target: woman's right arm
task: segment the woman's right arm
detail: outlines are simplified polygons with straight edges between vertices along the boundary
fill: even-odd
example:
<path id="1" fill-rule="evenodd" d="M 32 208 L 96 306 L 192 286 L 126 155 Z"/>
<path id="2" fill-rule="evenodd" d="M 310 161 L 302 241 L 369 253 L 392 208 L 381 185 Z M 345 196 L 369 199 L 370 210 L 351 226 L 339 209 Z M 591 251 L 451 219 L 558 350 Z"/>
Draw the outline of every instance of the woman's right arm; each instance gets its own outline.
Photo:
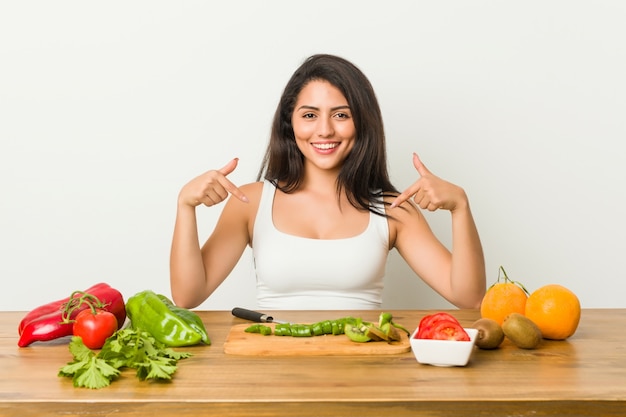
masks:
<path id="1" fill-rule="evenodd" d="M 224 280 L 238 261 L 249 240 L 247 220 L 247 196 L 225 177 L 237 167 L 237 160 L 234 159 L 221 169 L 209 171 L 192 180 L 182 188 L 178 198 L 177 210 L 170 256 L 170 282 L 173 300 L 177 305 L 188 308 L 196 307 L 204 301 Z M 203 247 L 200 247 L 196 214 L 196 206 L 203 204 L 209 207 L 224 201 L 231 193 L 236 199 L 230 199 L 224 208 L 215 229 Z"/>

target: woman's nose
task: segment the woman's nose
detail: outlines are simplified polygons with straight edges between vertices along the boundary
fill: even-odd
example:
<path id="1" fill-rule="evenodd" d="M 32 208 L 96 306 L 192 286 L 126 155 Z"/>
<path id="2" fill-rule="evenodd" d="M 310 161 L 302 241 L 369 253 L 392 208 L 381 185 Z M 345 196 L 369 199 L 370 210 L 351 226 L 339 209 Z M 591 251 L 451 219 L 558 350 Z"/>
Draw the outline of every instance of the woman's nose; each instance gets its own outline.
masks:
<path id="1" fill-rule="evenodd" d="M 318 127 L 318 136 L 321 137 L 328 138 L 326 137 L 331 137 L 334 133 L 334 128 L 331 120 L 327 118 L 320 118 L 320 121 Z"/>

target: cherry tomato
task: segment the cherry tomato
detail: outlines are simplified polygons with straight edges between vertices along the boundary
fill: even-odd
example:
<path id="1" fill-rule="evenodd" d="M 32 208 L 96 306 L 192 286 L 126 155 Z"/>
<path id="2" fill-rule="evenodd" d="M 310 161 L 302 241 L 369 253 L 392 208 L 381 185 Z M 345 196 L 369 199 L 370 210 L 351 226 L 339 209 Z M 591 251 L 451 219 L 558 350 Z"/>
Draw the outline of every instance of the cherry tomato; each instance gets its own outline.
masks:
<path id="1" fill-rule="evenodd" d="M 419 324 L 419 329 L 416 338 L 423 339 L 427 339 L 432 338 L 432 331 L 437 322 L 445 320 L 454 322 L 460 326 L 460 324 L 456 318 L 450 314 L 445 312 L 441 312 L 429 315 L 422 318 Z"/>
<path id="2" fill-rule="evenodd" d="M 100 309 L 96 309 L 95 314 L 90 308 L 82 311 L 76 316 L 73 328 L 73 334 L 82 338 L 83 343 L 90 349 L 100 349 L 104 344 L 107 338 L 117 331 L 118 325 L 116 317 L 113 313 Z"/>

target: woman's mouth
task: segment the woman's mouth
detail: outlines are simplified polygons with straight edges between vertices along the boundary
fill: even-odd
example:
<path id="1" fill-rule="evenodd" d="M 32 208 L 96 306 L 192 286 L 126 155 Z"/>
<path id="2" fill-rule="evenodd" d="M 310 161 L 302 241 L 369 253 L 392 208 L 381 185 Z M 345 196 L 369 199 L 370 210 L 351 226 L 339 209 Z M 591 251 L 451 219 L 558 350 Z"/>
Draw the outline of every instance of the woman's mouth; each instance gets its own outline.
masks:
<path id="1" fill-rule="evenodd" d="M 312 146 L 319 150 L 330 150 L 336 148 L 341 143 L 337 142 L 333 142 L 329 143 L 312 143 Z"/>

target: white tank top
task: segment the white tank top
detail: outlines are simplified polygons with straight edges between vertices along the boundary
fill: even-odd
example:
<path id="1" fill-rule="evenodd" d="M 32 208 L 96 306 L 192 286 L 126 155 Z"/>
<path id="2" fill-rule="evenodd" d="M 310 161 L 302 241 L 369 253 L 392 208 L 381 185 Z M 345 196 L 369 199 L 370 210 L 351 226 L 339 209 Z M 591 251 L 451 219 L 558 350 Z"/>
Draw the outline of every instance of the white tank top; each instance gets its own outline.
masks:
<path id="1" fill-rule="evenodd" d="M 371 213 L 367 229 L 357 236 L 340 239 L 315 239 L 300 237 L 283 233 L 274 227 L 272 216 L 272 208 L 276 187 L 270 182 L 265 180 L 254 227 L 252 246 L 256 273 L 258 308 L 263 309 L 289 310 L 366 309 L 377 309 L 381 307 L 384 274 L 389 251 L 388 244 L 388 226 L 387 219 Z"/>

